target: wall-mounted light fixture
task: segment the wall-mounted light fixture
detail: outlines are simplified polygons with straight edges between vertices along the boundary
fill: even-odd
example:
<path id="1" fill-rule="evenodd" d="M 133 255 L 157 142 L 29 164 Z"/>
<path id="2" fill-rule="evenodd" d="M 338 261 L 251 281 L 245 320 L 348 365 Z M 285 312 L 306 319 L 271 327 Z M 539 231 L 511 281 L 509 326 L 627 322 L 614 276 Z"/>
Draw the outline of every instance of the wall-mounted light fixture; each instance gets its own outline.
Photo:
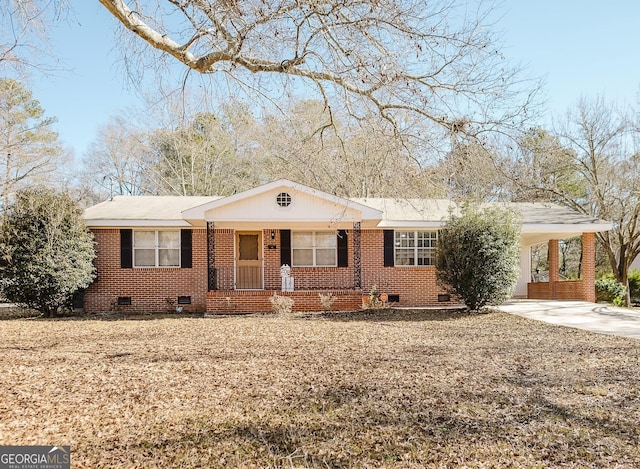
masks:
<path id="1" fill-rule="evenodd" d="M 275 238 L 275 230 L 271 230 L 270 235 L 271 239 L 274 240 Z"/>

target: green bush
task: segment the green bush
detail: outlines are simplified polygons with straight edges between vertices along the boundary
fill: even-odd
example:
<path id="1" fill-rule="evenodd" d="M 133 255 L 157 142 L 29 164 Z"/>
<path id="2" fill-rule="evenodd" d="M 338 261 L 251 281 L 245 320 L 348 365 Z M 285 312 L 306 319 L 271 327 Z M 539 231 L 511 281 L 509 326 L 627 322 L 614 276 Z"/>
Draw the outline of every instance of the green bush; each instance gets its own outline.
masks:
<path id="1" fill-rule="evenodd" d="M 640 271 L 634 268 L 628 275 L 630 295 L 632 299 L 640 299 Z"/>
<path id="2" fill-rule="evenodd" d="M 74 292 L 87 287 L 94 277 L 93 260 L 95 256 L 93 236 L 88 230 L 82 216 L 82 210 L 67 195 L 48 188 L 34 188 L 17 192 L 13 203 L 6 208 L 0 233 L 0 243 L 2 255 L 0 259 L 0 277 L 2 281 L 2 293 L 10 301 L 39 311 L 48 317 L 56 315 L 60 309 L 69 304 Z"/>
<path id="3" fill-rule="evenodd" d="M 622 284 L 618 282 L 612 274 L 606 274 L 595 281 L 596 297 L 598 301 L 604 301 L 619 305 L 624 305 L 626 294 L 626 287 Z"/>
<path id="4" fill-rule="evenodd" d="M 520 224 L 515 214 L 510 211 L 497 208 L 481 208 L 473 206 L 464 206 L 461 216 L 451 215 L 439 235 L 436 259 L 437 277 L 445 289 L 450 293 L 460 298 L 470 310 L 477 310 L 486 305 L 500 304 L 511 295 L 519 274 L 520 232 Z"/>

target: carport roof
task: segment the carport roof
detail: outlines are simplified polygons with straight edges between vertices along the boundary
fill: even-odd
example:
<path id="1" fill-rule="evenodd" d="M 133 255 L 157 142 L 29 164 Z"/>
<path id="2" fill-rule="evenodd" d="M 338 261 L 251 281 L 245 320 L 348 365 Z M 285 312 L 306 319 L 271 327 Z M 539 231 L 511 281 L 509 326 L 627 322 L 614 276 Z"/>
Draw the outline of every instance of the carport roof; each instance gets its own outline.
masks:
<path id="1" fill-rule="evenodd" d="M 362 204 L 368 205 L 383 212 L 383 219 L 379 226 L 384 227 L 397 227 L 414 225 L 440 227 L 448 217 L 450 213 L 459 214 L 461 205 L 451 200 L 443 199 L 411 199 L 389 198 L 358 198 L 353 200 Z M 523 226 L 523 231 L 536 231 L 540 229 L 548 230 L 551 226 L 560 230 L 567 229 L 576 230 L 578 224 L 580 231 L 601 231 L 611 229 L 611 224 L 594 217 L 582 214 L 562 205 L 550 203 L 499 203 L 484 204 L 512 209 L 521 215 Z"/>

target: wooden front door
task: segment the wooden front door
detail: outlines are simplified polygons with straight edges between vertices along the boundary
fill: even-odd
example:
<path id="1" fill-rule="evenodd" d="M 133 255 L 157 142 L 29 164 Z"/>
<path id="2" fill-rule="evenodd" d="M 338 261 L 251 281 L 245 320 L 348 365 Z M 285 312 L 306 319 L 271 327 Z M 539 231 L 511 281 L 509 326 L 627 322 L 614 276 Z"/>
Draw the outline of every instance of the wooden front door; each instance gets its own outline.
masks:
<path id="1" fill-rule="evenodd" d="M 236 289 L 254 290 L 263 289 L 262 249 L 262 232 L 236 232 Z"/>

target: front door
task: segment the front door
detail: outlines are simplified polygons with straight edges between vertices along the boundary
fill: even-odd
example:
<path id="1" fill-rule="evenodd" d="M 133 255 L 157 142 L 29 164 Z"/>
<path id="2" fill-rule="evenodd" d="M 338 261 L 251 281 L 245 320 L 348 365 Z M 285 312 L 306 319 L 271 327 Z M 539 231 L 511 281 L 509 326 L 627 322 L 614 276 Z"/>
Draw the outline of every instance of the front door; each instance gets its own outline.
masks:
<path id="1" fill-rule="evenodd" d="M 262 232 L 236 232 L 236 289 L 243 290 L 254 290 L 263 289 L 262 254 Z"/>

